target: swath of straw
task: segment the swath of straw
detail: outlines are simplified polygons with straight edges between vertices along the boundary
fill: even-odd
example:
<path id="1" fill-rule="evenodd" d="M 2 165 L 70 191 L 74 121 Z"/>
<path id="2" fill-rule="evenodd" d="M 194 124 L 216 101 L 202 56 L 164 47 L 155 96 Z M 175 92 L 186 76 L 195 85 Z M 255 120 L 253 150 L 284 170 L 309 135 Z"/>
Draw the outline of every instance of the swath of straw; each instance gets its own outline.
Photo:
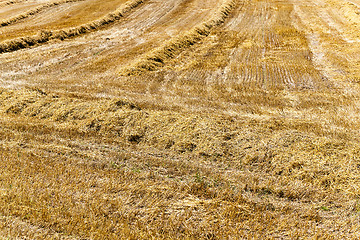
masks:
<path id="1" fill-rule="evenodd" d="M 62 4 L 75 2 L 86 1 L 84 0 L 62 0 L 64 1 L 59 1 L 46 4 L 36 7 L 25 12 L 9 18 L 0 21 L 0 27 L 2 27 L 10 25 L 15 23 L 19 21 L 34 15 L 48 8 L 50 8 L 54 6 L 57 6 Z"/>
<path id="2" fill-rule="evenodd" d="M 10 0 L 2 3 L 0 3 L 0 7 L 3 6 L 12 5 L 18 3 L 20 3 L 25 1 L 27 0 Z"/>
<path id="3" fill-rule="evenodd" d="M 52 31 L 40 31 L 37 35 L 33 36 L 17 38 L 0 43 L 0 53 L 11 52 L 21 49 L 30 47 L 39 44 L 45 43 L 51 40 L 59 39 L 60 40 L 64 40 L 64 39 L 77 36 L 94 31 L 95 31 L 99 28 L 120 20 L 125 15 L 145 2 L 147 0 L 133 0 L 113 12 L 108 14 L 102 18 L 79 26 L 67 29 Z"/>
<path id="4" fill-rule="evenodd" d="M 208 36 L 213 28 L 219 26 L 224 22 L 231 12 L 236 6 L 236 2 L 234 0 L 230 0 L 225 2 L 220 8 L 220 10 L 216 13 L 214 17 L 207 21 L 198 25 L 183 35 L 170 40 L 163 45 L 156 49 L 146 54 L 132 64 L 123 68 L 119 70 L 120 75 L 137 75 L 143 72 L 148 71 L 153 71 L 161 67 L 165 64 L 165 61 L 173 58 L 179 54 L 187 48 L 195 44 L 199 41 Z"/>

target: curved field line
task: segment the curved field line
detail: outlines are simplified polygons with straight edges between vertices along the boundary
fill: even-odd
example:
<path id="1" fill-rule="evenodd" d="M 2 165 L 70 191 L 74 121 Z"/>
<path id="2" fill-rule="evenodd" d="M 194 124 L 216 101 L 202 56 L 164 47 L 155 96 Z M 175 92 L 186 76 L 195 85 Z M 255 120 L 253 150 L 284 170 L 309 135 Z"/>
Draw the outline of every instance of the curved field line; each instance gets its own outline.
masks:
<path id="1" fill-rule="evenodd" d="M 67 3 L 84 1 L 86 0 L 61 0 L 63 1 L 59 1 L 46 4 L 36 7 L 25 12 L 1 21 L 0 22 L 0 27 L 2 27 L 10 25 L 36 14 L 48 8 L 50 8 L 54 6 L 56 6 Z"/>
<path id="2" fill-rule="evenodd" d="M 163 66 L 165 61 L 175 57 L 187 48 L 195 44 L 202 39 L 208 36 L 213 28 L 221 25 L 229 15 L 232 10 L 236 7 L 237 3 L 233 0 L 227 0 L 220 8 L 220 10 L 216 13 L 214 17 L 207 21 L 198 25 L 183 35 L 172 39 L 163 45 L 151 52 L 142 57 L 129 66 L 127 66 L 118 72 L 122 75 L 134 75 L 139 74 L 146 71 L 153 71 Z"/>
<path id="3" fill-rule="evenodd" d="M 124 15 L 128 13 L 142 4 L 147 0 L 132 0 L 111 13 L 110 13 L 99 19 L 86 24 L 71 28 L 53 31 L 41 31 L 36 35 L 27 37 L 23 37 L 5 41 L 0 43 L 0 53 L 11 52 L 21 49 L 26 48 L 33 46 L 37 44 L 45 43 L 51 40 L 57 39 L 62 40 L 68 38 L 77 36 L 94 31 L 95 31 L 99 28 L 112 23 L 118 21 L 124 17 Z"/>
<path id="4" fill-rule="evenodd" d="M 4 6 L 11 5 L 18 3 L 24 2 L 28 0 L 10 0 L 8 1 L 7 1 L 0 3 L 0 7 Z"/>
<path id="5" fill-rule="evenodd" d="M 83 73 L 93 72 L 90 77 L 97 80 L 105 75 L 117 76 L 117 72 L 120 66 L 125 66 L 134 60 L 160 46 L 174 37 L 189 30 L 213 16 L 224 1 L 203 0 L 192 0 L 184 9 L 181 3 L 189 0 L 170 0 L 168 1 L 151 1 L 145 3 L 130 13 L 123 19 L 91 33 L 64 41 L 55 40 L 48 43 L 6 54 L 0 55 L 1 69 L 0 74 L 2 78 L 0 85 L 8 86 L 13 80 L 8 78 L 14 75 L 33 80 L 40 79 L 33 75 L 41 77 L 45 75 L 52 75 L 56 73 L 56 76 L 47 78 L 49 82 L 62 77 L 66 78 L 71 76 L 72 72 Z M 20 27 L 26 31 L 32 30 L 25 26 L 31 24 L 27 22 L 38 24 L 49 30 L 58 30 L 80 25 L 95 20 L 96 18 L 77 24 L 70 23 L 67 27 L 50 28 L 42 22 L 50 18 L 48 13 L 56 13 L 56 16 L 67 16 L 66 8 L 74 9 L 72 4 L 78 8 L 78 2 L 48 9 L 41 13 L 20 22 L 10 27 L 11 29 Z M 37 30 L 27 34 L 17 31 L 22 37 L 36 35 Z M 12 33 L 5 26 L 4 30 L 12 34 L 13 38 L 20 38 L 20 36 Z M 103 12 L 98 18 L 102 17 L 111 11 Z M 39 52 L 48 53 L 50 55 L 38 55 Z M 80 6 L 86 5 L 87 1 L 81 2 Z M 30 67 L 17 69 L 21 65 Z M 50 19 L 53 23 L 57 24 L 55 19 Z M 118 5 L 113 11 L 123 5 Z M 56 88 L 61 86 L 56 82 Z M 63 12 L 57 12 L 58 8 Z M 113 0 L 109 0 L 107 2 L 114 2 Z"/>

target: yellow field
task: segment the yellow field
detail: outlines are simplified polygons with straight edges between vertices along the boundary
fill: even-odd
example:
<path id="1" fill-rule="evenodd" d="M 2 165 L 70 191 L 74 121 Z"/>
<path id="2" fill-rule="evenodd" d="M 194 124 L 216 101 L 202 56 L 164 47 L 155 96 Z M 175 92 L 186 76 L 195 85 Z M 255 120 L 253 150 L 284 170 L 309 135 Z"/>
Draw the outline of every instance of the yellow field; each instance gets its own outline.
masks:
<path id="1" fill-rule="evenodd" d="M 0 239 L 360 239 L 360 0 L 46 0 L 0 0 Z"/>

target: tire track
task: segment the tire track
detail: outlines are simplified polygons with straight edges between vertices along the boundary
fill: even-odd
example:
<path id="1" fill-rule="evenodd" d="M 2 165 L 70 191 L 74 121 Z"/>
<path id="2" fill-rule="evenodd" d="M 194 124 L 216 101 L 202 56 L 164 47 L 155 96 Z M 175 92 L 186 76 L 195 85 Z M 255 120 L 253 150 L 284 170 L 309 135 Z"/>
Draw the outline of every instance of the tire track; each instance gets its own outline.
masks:
<path id="1" fill-rule="evenodd" d="M 207 16 L 213 13 L 213 8 L 199 9 L 195 5 L 200 1 L 194 0 L 190 1 L 186 0 L 184 1 L 177 1 L 162 3 L 164 2 L 153 2 L 149 5 L 144 13 L 139 13 L 130 20 L 129 23 L 123 26 L 132 36 L 125 36 L 129 38 L 130 41 L 117 42 L 99 54 L 99 56 L 94 58 L 90 62 L 84 61 L 84 64 L 79 66 L 78 71 L 91 71 L 99 66 L 105 66 L 112 71 L 119 68 L 119 65 L 127 65 L 127 64 L 140 56 L 149 52 L 183 31 L 187 31 L 200 22 Z M 115 39 L 119 38 L 111 34 L 110 39 Z M 115 60 L 110 63 L 106 60 L 110 58 Z M 174 21 L 176 21 L 172 24 L 163 24 L 164 22 L 168 23 Z M 191 22 L 187 23 L 187 19 L 192 18 Z M 103 32 L 102 35 L 108 35 L 108 32 Z M 187 2 L 184 9 L 184 4 L 181 2 Z M 211 3 L 213 1 L 209 0 L 207 2 Z M 175 18 L 174 15 L 175 13 L 178 13 Z M 96 36 L 100 39 L 101 35 Z M 123 36 L 120 35 L 120 40 Z M 143 17 L 147 15 L 150 17 Z"/>
<path id="2" fill-rule="evenodd" d="M 50 45 L 46 45 L 24 51 L 9 53 L 0 58 L 6 65 L 0 66 L 3 78 L 13 86 L 12 83 L 17 84 L 17 79 L 22 79 L 19 84 L 24 83 L 24 78 L 29 79 L 31 83 L 35 81 L 43 82 L 45 78 L 50 85 L 55 84 L 54 89 L 64 89 L 69 87 L 68 81 L 73 81 L 71 72 L 76 72 L 76 86 L 80 87 L 85 86 L 93 81 L 97 82 L 101 79 L 114 79 L 113 73 L 121 62 L 127 63 L 130 59 L 135 58 L 143 52 L 146 52 L 154 46 L 158 46 L 166 40 L 170 39 L 172 35 L 177 35 L 181 29 L 190 29 L 194 26 L 202 21 L 202 19 L 212 15 L 217 6 L 212 6 L 208 8 L 196 8 L 201 1 L 194 0 L 178 17 L 179 21 L 173 25 L 164 27 L 160 23 L 172 20 L 172 11 L 179 11 L 179 4 L 183 1 L 153 1 L 140 7 L 130 14 L 122 21 L 118 23 L 114 23 L 111 27 L 85 35 L 83 37 L 61 42 L 54 42 Z M 190 14 L 194 16 L 193 21 L 185 26 L 180 19 L 187 19 Z M 218 2 L 209 0 L 208 3 L 219 4 Z M 15 73 L 13 69 L 21 69 Z M 21 58 L 17 57 L 21 52 Z M 108 59 L 114 59 L 110 63 Z M 39 56 L 39 52 L 44 53 Z M 61 82 L 57 81 L 62 78 Z"/>
<path id="3" fill-rule="evenodd" d="M 308 81 L 310 87 L 315 87 L 321 78 L 316 71 L 309 58 L 310 50 L 304 51 L 304 55 L 299 54 L 300 50 L 305 47 L 306 41 L 305 36 L 301 36 L 301 33 L 296 31 L 293 26 L 284 23 L 291 21 L 291 12 L 292 6 L 285 3 L 270 4 L 269 2 L 260 2 L 256 3 L 249 3 L 246 8 L 236 13 L 236 16 L 229 20 L 221 30 L 228 33 L 236 29 L 238 32 L 233 39 L 221 40 L 222 43 L 229 41 L 238 44 L 234 51 L 230 52 L 224 48 L 225 43 L 218 47 L 225 49 L 218 54 L 225 54 L 222 52 L 227 51 L 228 59 L 228 65 L 222 68 L 228 68 L 233 70 L 227 72 L 243 72 L 241 68 L 249 69 L 242 79 L 244 84 L 248 84 L 255 81 L 255 85 L 261 88 L 272 88 L 272 86 L 295 88 L 305 84 L 303 79 L 297 72 L 301 70 L 291 70 L 300 62 L 305 65 L 300 68 L 305 68 L 312 69 L 313 78 Z M 286 72 L 285 82 L 280 85 L 273 72 L 284 67 L 284 72 Z M 206 55 L 210 45 L 207 47 L 205 42 L 204 50 L 205 54 L 195 61 L 194 62 L 208 61 Z M 190 65 L 191 71 L 200 71 Z M 286 65 L 278 65 L 282 62 L 290 63 Z M 275 32 L 270 30 L 275 28 Z M 224 75 L 224 79 L 229 78 Z"/>
<path id="4" fill-rule="evenodd" d="M 182 33 L 193 29 L 219 9 L 215 0 L 152 0 L 141 5 L 110 26 L 64 41 L 55 41 L 36 47 L 0 54 L 0 84 L 20 88 L 31 84 L 40 88 L 8 90 L 0 88 L 0 195 L 0 235 L 27 238 L 72 238 L 125 239 L 130 237 L 157 238 L 223 239 L 250 236 L 257 238 L 310 238 L 316 236 L 326 238 L 358 238 L 359 154 L 359 109 L 347 111 L 358 104 L 359 93 L 344 96 L 341 91 L 330 92 L 321 84 L 322 68 L 331 67 L 332 73 L 345 74 L 359 58 L 358 45 L 344 41 L 343 36 L 330 23 L 337 13 L 322 21 L 316 14 L 319 9 L 311 0 L 287 1 L 248 1 L 246 5 L 235 9 L 219 27 L 214 27 L 191 46 L 180 47 L 169 54 L 161 49 Z M 115 69 L 142 57 L 159 55 L 160 59 L 153 71 L 146 70 L 138 76 L 116 76 Z M 297 4 L 309 7 L 303 15 L 296 8 Z M 320 28 L 308 30 L 312 24 Z"/>
<path id="5" fill-rule="evenodd" d="M 189 48 L 190 52 L 185 51 L 173 60 L 169 59 L 165 65 L 158 67 L 154 74 L 140 78 L 117 77 L 112 73 L 118 64 L 122 67 L 142 55 L 148 53 L 150 49 L 159 47 L 162 43 L 179 33 L 173 32 L 177 26 L 162 28 L 157 25 L 171 19 L 171 11 L 178 12 L 179 1 L 166 2 L 166 10 L 159 8 L 163 5 L 154 2 L 144 5 L 125 18 L 128 23 L 119 23 L 108 29 L 102 30 L 72 41 L 68 41 L 21 52 L 23 60 L 20 64 L 11 57 L 4 56 L 1 60 L 7 62 L 7 69 L 3 68 L 3 85 L 15 86 L 29 83 L 44 86 L 62 92 L 71 91 L 79 93 L 90 91 L 96 96 L 112 96 L 127 95 L 132 99 L 148 102 L 159 97 L 180 96 L 199 105 L 213 104 L 217 101 L 244 104 L 246 92 L 237 92 L 238 87 L 247 92 L 251 88 L 260 88 L 259 92 L 271 90 L 273 85 L 278 89 L 315 89 L 322 86 L 322 75 L 314 68 L 312 60 L 307 55 L 311 53 L 307 48 L 301 32 L 296 32 L 290 23 L 295 20 L 290 13 L 292 4 L 259 2 L 245 3 L 243 8 L 236 9 L 233 16 L 227 19 L 224 25 L 206 38 L 203 42 Z M 184 16 L 195 10 L 192 6 L 198 2 L 188 3 Z M 215 102 L 210 103 L 206 100 L 201 100 L 203 92 Z M 37 51 L 46 52 L 46 56 L 35 55 Z M 310 73 L 305 76 L 299 72 L 305 70 Z M 46 62 L 40 66 L 41 62 L 45 57 Z M 18 72 L 11 71 L 18 68 L 22 70 Z M 228 90 L 221 93 L 221 87 Z M 161 35 L 162 31 L 171 34 Z M 230 91 L 237 93 L 229 96 Z M 135 32 L 135 28 L 142 32 Z M 211 16 L 203 14 L 198 16 Z M 179 21 L 186 18 L 180 17 Z M 264 72 L 268 75 L 265 79 Z M 270 31 L 273 27 L 276 31 Z"/>
<path id="6" fill-rule="evenodd" d="M 220 101 L 225 108 L 232 108 L 243 109 L 252 104 L 256 104 L 263 99 L 262 104 L 277 108 L 276 104 L 283 104 L 274 94 L 274 99 L 266 99 L 262 96 L 287 89 L 292 90 L 318 89 L 329 86 L 326 80 L 316 68 L 311 59 L 311 52 L 307 44 L 306 36 L 300 31 L 296 30 L 292 22 L 296 20 L 292 13 L 292 4 L 285 1 L 273 3 L 261 2 L 245 4 L 243 8 L 238 8 L 222 27 L 212 33 L 200 43 L 191 47 L 172 60 L 163 65 L 160 62 L 153 74 L 146 70 L 140 74 L 145 74 L 139 81 L 132 77 L 125 81 L 121 78 L 118 79 L 124 83 L 119 86 L 126 88 L 126 93 L 133 91 L 138 93 L 144 101 L 152 101 L 147 99 L 171 98 L 182 99 L 189 104 L 185 106 L 194 110 L 194 106 L 203 107 L 208 105 L 219 106 Z M 131 82 L 142 82 L 142 85 L 136 84 L 131 88 Z M 247 92 L 254 91 L 251 97 Z M 302 71 L 310 72 L 304 76 Z M 125 94 L 122 90 L 117 94 Z M 159 79 L 156 84 L 154 79 Z"/>
<path id="7" fill-rule="evenodd" d="M 312 60 L 317 69 L 338 88 L 346 88 L 349 92 L 349 83 L 359 81 L 360 71 L 358 62 L 359 60 L 359 47 L 358 37 L 355 30 L 358 26 L 354 22 L 359 22 L 356 17 L 350 18 L 348 17 L 355 12 L 353 8 L 349 9 L 347 3 L 336 1 L 326 1 L 327 5 L 321 6 L 321 8 L 308 0 L 306 4 L 300 5 L 294 2 L 296 13 L 301 17 L 302 21 L 298 26 L 298 28 L 308 32 L 307 37 L 312 54 Z M 318 17 L 309 17 L 313 12 Z M 344 9 L 348 9 L 347 13 L 344 12 Z M 335 10 L 332 6 L 338 6 Z M 355 57 L 348 57 L 349 54 Z"/>

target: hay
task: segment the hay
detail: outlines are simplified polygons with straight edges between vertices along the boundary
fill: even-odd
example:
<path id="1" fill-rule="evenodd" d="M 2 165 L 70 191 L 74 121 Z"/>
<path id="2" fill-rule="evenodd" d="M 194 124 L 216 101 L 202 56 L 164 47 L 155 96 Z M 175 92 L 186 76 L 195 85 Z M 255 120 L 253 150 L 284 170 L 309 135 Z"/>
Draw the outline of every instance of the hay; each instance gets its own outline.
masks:
<path id="1" fill-rule="evenodd" d="M 221 25 L 226 19 L 229 15 L 232 10 L 236 7 L 236 1 L 230 0 L 224 3 L 211 19 L 196 26 L 192 29 L 186 33 L 167 42 L 163 45 L 147 54 L 136 61 L 129 66 L 125 67 L 118 72 L 122 75 L 136 75 L 142 72 L 147 71 L 153 71 L 160 67 L 164 65 L 166 61 L 173 58 L 180 53 L 209 35 L 212 29 L 216 27 Z"/>
<path id="2" fill-rule="evenodd" d="M 252 121 L 248 123 L 235 122 L 234 118 L 222 115 L 189 113 L 185 114 L 167 111 L 143 110 L 135 104 L 125 99 L 84 99 L 48 94 L 38 89 L 14 90 L 8 90 L 2 89 L 0 93 L 0 114 L 15 115 L 47 122 L 55 123 L 60 128 L 69 128 L 83 134 L 94 134 L 127 141 L 163 149 L 171 150 L 182 153 L 189 152 L 206 157 L 224 158 L 228 159 L 240 157 L 246 152 L 251 156 L 260 154 L 263 158 L 266 154 L 266 148 L 255 138 L 248 142 L 259 146 L 246 150 L 239 139 L 245 136 L 238 135 L 243 131 L 244 125 L 249 125 L 255 135 L 260 134 L 262 139 L 272 139 L 274 129 L 278 129 L 281 134 L 288 131 L 292 134 L 299 135 L 291 128 L 301 129 L 300 125 L 315 128 L 322 127 L 313 122 L 296 121 L 287 123 L 276 120 L 268 120 L 264 122 L 256 122 Z M 300 134 L 301 142 L 306 135 Z M 278 150 L 281 151 L 281 145 Z"/>
<path id="3" fill-rule="evenodd" d="M 87 33 L 97 30 L 99 28 L 119 20 L 125 15 L 129 13 L 132 10 L 136 8 L 147 0 L 133 0 L 113 12 L 108 14 L 102 18 L 91 22 L 86 24 L 83 24 L 79 26 L 67 29 L 58 30 L 54 31 L 40 31 L 36 36 L 23 37 L 10 40 L 0 43 L 0 53 L 10 52 L 29 47 L 56 39 L 63 40 L 67 38 L 78 36 Z"/>
<path id="4" fill-rule="evenodd" d="M 19 3 L 26 1 L 27 0 L 10 0 L 8 1 L 7 1 L 0 3 L 0 7 L 5 6 L 11 5 Z"/>
<path id="5" fill-rule="evenodd" d="M 9 18 L 0 21 L 0 27 L 2 27 L 10 25 L 36 14 L 48 8 L 50 8 L 54 6 L 57 6 L 62 4 L 74 2 L 84 1 L 86 0 L 61 0 L 63 1 L 59 1 L 46 4 L 36 7 L 25 12 Z"/>
<path id="6" fill-rule="evenodd" d="M 123 99 L 86 100 L 82 99 L 48 94 L 38 89 L 14 90 L 6 90 L 4 89 L 0 91 L 0 113 L 12 116 L 19 116 L 57 124 L 59 128 L 70 128 L 81 133 L 90 134 L 97 134 L 113 138 L 119 138 L 123 140 L 138 144 L 143 144 L 161 149 L 171 149 L 177 152 L 192 152 L 200 155 L 209 157 L 214 156 L 225 156 L 230 149 L 236 154 L 236 148 L 224 145 L 224 139 L 228 138 L 230 132 L 234 131 L 231 126 L 232 120 L 228 117 L 219 117 L 215 118 L 206 115 L 200 116 L 193 114 L 185 115 L 178 113 L 163 111 L 143 110 L 135 104 Z"/>
<path id="7" fill-rule="evenodd" d="M 102 66 L 95 60 L 92 72 L 82 68 L 68 69 L 57 79 L 54 75 L 70 63 L 47 65 L 37 73 L 4 78 L 6 83 L 29 80 L 26 85 L 42 86 L 50 91 L 67 92 L 62 95 L 55 95 L 38 89 L 0 90 L 0 237 L 32 239 L 132 239 L 234 239 L 250 238 L 259 239 L 288 238 L 359 239 L 358 223 L 360 190 L 359 99 L 356 83 L 345 85 L 338 84 L 339 88 L 325 87 L 301 89 L 285 88 L 300 78 L 316 82 L 317 73 L 310 66 L 317 63 L 312 58 L 305 35 L 324 32 L 313 28 L 324 24 L 320 16 L 315 22 L 305 20 L 315 18 L 316 6 L 293 1 L 292 4 L 304 5 L 304 15 L 309 10 L 308 17 L 292 18 L 299 14 L 286 2 L 249 2 L 249 6 L 239 11 L 228 28 L 216 29 L 216 36 L 206 37 L 208 28 L 193 35 L 206 40 L 192 52 L 188 51 L 177 60 L 186 64 L 181 71 L 169 71 L 128 78 L 107 78 L 108 75 L 94 75 Z M 314 51 L 314 59 L 320 49 L 325 55 L 321 66 L 345 72 L 351 68 L 356 73 L 356 51 L 340 39 L 343 35 L 326 27 L 333 34 L 315 38 L 322 47 Z M 183 40 L 184 47 L 176 46 L 151 59 L 156 70 L 186 47 L 191 38 Z M 20 53 L 3 56 L 4 70 L 20 70 L 26 64 L 17 64 L 16 58 L 31 60 L 31 55 Z M 264 25 L 269 31 L 269 38 L 265 34 L 269 54 L 262 56 L 262 19 L 269 17 Z M 217 56 L 234 60 L 218 67 Z M 52 59 L 68 52 L 49 49 Z M 122 94 L 136 100 L 139 104 L 133 103 L 124 98 L 109 99 Z M 330 64 L 349 56 L 341 67 Z M 270 69 L 264 78 L 260 67 L 264 65 Z M 275 90 L 264 87 L 267 80 L 276 86 Z M 41 32 L 44 39 L 52 38 L 51 32 Z M 276 60 L 274 56 L 282 60 L 277 67 L 270 68 Z M 301 19 L 305 25 L 296 30 L 293 25 L 298 24 Z M 101 60 L 109 60 L 114 52 L 103 56 Z M 328 55 L 340 49 L 338 58 Z M 91 97 L 99 93 L 109 100 Z M 154 4 L 147 9 L 157 11 L 158 4 Z M 140 14 L 134 20 L 144 20 L 144 15 Z M 148 34 L 147 41 L 158 35 Z M 75 97 L 74 91 L 85 97 Z M 334 49 L 335 43 L 344 47 Z M 221 70 L 225 71 L 225 76 L 220 76 Z M 200 61 L 213 66 L 209 68 Z M 187 66 L 188 59 L 194 62 Z M 336 81 L 335 77 L 325 81 Z M 159 24 L 165 23 L 160 17 Z"/>

